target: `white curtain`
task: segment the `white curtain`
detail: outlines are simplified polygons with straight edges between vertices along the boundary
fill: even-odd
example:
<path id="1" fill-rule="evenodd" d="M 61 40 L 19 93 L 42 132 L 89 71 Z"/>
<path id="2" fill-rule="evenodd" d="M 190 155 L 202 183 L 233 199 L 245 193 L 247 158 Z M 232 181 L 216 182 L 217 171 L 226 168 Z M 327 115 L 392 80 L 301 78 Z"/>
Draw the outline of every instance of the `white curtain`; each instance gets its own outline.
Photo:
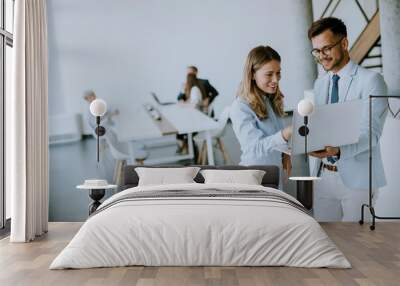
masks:
<path id="1" fill-rule="evenodd" d="M 9 169 L 9 176 L 11 192 L 11 233 L 10 242 L 26 242 L 30 241 L 46 232 L 48 228 L 48 122 L 48 77 L 46 0 L 15 0 L 14 33 L 14 45 L 13 49 L 14 55 L 13 90 L 10 100 L 10 109 L 6 116 L 8 141 L 10 144 L 6 147 Z"/>

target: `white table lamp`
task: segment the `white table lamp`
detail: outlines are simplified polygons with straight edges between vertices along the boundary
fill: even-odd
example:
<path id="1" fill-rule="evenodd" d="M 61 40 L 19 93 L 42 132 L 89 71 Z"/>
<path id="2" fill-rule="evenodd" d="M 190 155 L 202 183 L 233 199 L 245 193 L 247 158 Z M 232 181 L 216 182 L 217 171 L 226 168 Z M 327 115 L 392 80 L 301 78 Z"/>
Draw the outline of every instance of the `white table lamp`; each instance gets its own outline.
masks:
<path id="1" fill-rule="evenodd" d="M 298 131 L 301 136 L 305 137 L 305 159 L 307 163 L 307 137 L 309 133 L 309 128 L 307 127 L 308 123 L 308 116 L 313 113 L 314 107 L 314 106 L 312 102 L 308 99 L 302 99 L 298 104 L 297 109 L 299 114 L 304 117 L 304 125 L 300 127 Z"/>

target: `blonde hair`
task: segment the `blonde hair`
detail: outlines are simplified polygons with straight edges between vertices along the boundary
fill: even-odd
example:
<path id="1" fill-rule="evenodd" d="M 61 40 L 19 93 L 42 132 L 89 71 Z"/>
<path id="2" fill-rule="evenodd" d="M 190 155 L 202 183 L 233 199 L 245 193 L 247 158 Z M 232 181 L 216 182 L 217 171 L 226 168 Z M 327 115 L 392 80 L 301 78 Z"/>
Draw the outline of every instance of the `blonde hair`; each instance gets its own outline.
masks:
<path id="1" fill-rule="evenodd" d="M 246 100 L 259 119 L 268 119 L 268 113 L 263 98 L 265 94 L 256 84 L 254 77 L 255 72 L 265 64 L 273 60 L 281 61 L 280 55 L 275 50 L 268 46 L 259 46 L 252 49 L 248 55 L 245 65 L 241 84 L 238 92 L 238 96 Z M 277 115 L 281 117 L 285 116 L 283 100 L 284 95 L 280 92 L 279 85 L 275 94 L 268 95 L 272 104 L 272 108 Z"/>

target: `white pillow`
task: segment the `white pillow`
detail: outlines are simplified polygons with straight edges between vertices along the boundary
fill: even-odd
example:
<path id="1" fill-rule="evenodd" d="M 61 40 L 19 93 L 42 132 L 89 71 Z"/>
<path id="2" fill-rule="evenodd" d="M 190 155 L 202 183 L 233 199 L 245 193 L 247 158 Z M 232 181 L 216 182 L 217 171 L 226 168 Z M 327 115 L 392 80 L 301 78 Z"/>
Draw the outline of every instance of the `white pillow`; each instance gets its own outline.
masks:
<path id="1" fill-rule="evenodd" d="M 203 170 L 200 172 L 204 178 L 206 184 L 211 183 L 231 183 L 242 184 L 257 185 L 261 185 L 263 177 L 266 172 L 261 170 L 222 170 L 211 169 L 207 170 Z"/>
<path id="2" fill-rule="evenodd" d="M 138 186 L 156 185 L 173 184 L 195 183 L 194 179 L 201 168 L 197 167 L 190 167 L 168 168 L 156 168 L 136 167 L 135 170 L 138 175 L 139 179 Z"/>

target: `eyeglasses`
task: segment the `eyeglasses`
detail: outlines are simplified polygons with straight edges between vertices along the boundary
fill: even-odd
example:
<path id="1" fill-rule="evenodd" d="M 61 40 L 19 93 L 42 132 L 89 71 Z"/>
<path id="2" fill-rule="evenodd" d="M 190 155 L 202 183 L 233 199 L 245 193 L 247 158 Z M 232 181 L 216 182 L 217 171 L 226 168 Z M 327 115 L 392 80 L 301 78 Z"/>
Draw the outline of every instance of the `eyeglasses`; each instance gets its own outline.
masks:
<path id="1" fill-rule="evenodd" d="M 332 48 L 333 48 L 339 44 L 344 38 L 343 36 L 340 40 L 333 44 L 329 45 L 326 46 L 320 49 L 313 49 L 311 50 L 311 54 L 318 60 L 321 53 L 326 56 L 329 56 L 331 52 Z"/>

